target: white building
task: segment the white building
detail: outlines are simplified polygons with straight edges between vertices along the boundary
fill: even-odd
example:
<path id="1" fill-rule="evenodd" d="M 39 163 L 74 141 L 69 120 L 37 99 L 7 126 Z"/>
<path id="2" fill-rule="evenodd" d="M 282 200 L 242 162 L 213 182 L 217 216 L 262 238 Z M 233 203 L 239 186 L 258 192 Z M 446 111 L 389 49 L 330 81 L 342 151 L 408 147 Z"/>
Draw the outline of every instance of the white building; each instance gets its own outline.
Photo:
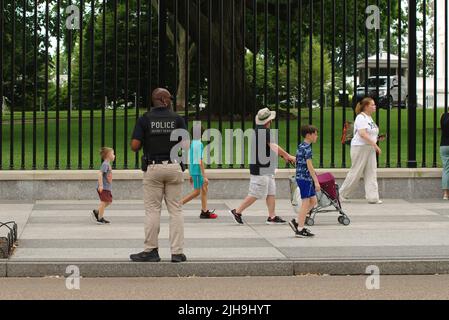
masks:
<path id="1" fill-rule="evenodd" d="M 445 12 L 445 8 L 444 1 L 438 0 L 433 0 L 437 2 L 437 64 L 437 81 L 438 85 L 437 89 L 438 95 L 438 102 L 437 104 L 439 108 L 444 107 L 445 83 L 445 35 L 445 20 L 444 16 Z M 433 108 L 434 104 L 434 78 L 429 76 L 426 80 L 426 86 L 427 108 Z M 418 77 L 417 89 L 418 99 L 418 104 L 422 106 L 424 97 L 423 86 L 424 79 L 422 77 Z M 427 68 L 434 68 L 434 66 L 429 66 L 428 64 Z M 430 40 L 428 37 L 428 41 Z"/>
<path id="2" fill-rule="evenodd" d="M 438 95 L 438 108 L 444 108 L 445 72 L 445 21 L 444 16 L 445 10 L 443 1 L 434 0 L 437 1 L 437 59 L 437 81 L 438 85 L 437 89 Z M 434 77 L 426 77 L 426 104 L 427 108 L 434 108 Z M 380 45 L 381 51 L 379 57 L 380 71 L 380 75 L 384 76 L 388 75 L 387 62 L 387 53 L 381 49 L 386 45 L 381 41 Z M 417 84 L 418 106 L 423 106 L 424 100 L 424 81 L 423 77 L 417 77 Z M 399 75 L 398 65 L 399 57 L 390 53 L 390 65 L 391 71 L 390 75 Z M 376 54 L 368 58 L 368 76 L 376 76 Z M 358 83 L 362 83 L 364 81 L 365 71 L 365 59 L 363 59 L 358 62 Z M 402 75 L 407 77 L 408 71 L 408 61 L 404 56 L 407 51 L 405 47 L 402 52 Z M 431 65 L 426 65 L 428 70 L 434 68 L 433 64 Z M 429 47 L 429 41 L 434 38 L 427 37 L 427 43 Z M 422 39 L 422 33 L 417 36 Z M 428 49 L 427 54 L 431 54 Z"/>

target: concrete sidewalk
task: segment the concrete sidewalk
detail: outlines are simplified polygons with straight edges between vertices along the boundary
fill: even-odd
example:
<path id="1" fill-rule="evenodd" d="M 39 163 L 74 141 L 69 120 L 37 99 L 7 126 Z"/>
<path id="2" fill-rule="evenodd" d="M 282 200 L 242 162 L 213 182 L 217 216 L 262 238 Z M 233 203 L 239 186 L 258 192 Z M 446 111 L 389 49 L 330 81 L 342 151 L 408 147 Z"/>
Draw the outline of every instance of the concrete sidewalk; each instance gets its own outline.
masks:
<path id="1" fill-rule="evenodd" d="M 160 254 L 163 262 L 156 264 L 129 263 L 129 254 L 142 251 L 143 245 L 143 201 L 128 201 L 117 201 L 108 209 L 106 214 L 113 224 L 105 226 L 97 225 L 91 221 L 90 213 L 97 201 L 38 201 L 30 203 L 0 202 L 0 220 L 16 220 L 19 228 L 19 244 L 10 260 L 0 260 L 0 276 L 16 277 L 31 276 L 64 276 L 67 265 L 78 265 L 83 277 L 184 276 L 230 276 L 289 275 L 313 273 L 326 274 L 364 274 L 368 265 L 377 265 L 382 274 L 449 274 L 449 202 L 441 200 L 387 200 L 381 205 L 370 205 L 359 199 L 343 205 L 343 209 L 351 219 L 351 225 L 346 228 L 337 223 L 337 212 L 317 214 L 315 226 L 310 228 L 317 236 L 313 239 L 297 239 L 288 225 L 276 226 L 266 225 L 266 210 L 264 201 L 259 201 L 244 214 L 245 225 L 237 226 L 226 211 L 237 206 L 241 200 L 210 200 L 210 207 L 216 209 L 219 219 L 211 221 L 199 220 L 199 202 L 194 202 L 185 206 L 185 250 L 189 263 L 173 264 L 169 262 L 170 256 L 168 237 L 168 214 L 164 207 L 160 235 Z M 288 200 L 277 200 L 277 214 L 287 220 L 294 218 L 294 213 Z"/>

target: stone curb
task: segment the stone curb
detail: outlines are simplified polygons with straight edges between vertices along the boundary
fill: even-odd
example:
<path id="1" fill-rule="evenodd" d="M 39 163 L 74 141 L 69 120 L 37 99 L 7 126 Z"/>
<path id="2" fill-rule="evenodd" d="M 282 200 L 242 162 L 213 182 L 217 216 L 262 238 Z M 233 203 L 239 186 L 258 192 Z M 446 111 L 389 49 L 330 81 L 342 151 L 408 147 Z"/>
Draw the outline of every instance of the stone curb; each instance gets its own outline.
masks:
<path id="1" fill-rule="evenodd" d="M 8 276 L 7 275 L 7 260 L 0 259 L 0 278 Z"/>
<path id="2" fill-rule="evenodd" d="M 449 274 L 449 260 L 407 260 L 395 261 L 368 260 L 364 261 L 337 261 L 315 262 L 294 262 L 294 269 L 295 275 L 314 274 L 343 275 L 360 275 L 369 274 L 370 271 L 367 272 L 367 267 L 374 266 L 379 268 L 380 275 L 424 275 L 445 274 Z"/>
<path id="3" fill-rule="evenodd" d="M 323 275 L 367 275 L 367 266 L 378 266 L 381 275 L 422 275 L 449 274 L 449 260 L 348 260 L 346 261 L 308 261 L 304 262 L 294 261 L 228 261 L 222 262 L 218 261 L 190 262 L 179 264 L 175 264 L 167 262 L 155 263 L 107 262 L 16 262 L 10 261 L 6 263 L 0 262 L 0 277 L 29 277 L 68 276 L 66 269 L 70 264 L 80 267 L 80 276 L 85 278 L 106 277 L 231 277 L 258 276 L 293 276 L 310 274 Z"/>
<path id="4" fill-rule="evenodd" d="M 71 180 L 76 181 L 93 181 L 97 179 L 97 170 L 50 170 L 46 171 L 42 170 L 28 171 L 0 171 L 0 181 L 67 181 Z M 377 171 L 379 179 L 387 178 L 396 179 L 423 178 L 441 178 L 442 168 L 421 168 L 413 169 L 401 168 L 403 169 L 394 168 L 388 169 L 382 168 Z M 248 169 L 207 169 L 208 178 L 212 180 L 244 180 L 249 179 L 250 175 Z M 139 170 L 114 170 L 114 180 L 141 180 L 144 174 Z M 318 169 L 317 173 L 332 172 L 337 179 L 344 179 L 350 169 Z M 276 174 L 276 178 L 281 179 L 286 179 L 294 175 L 295 169 L 279 169 Z M 185 178 L 189 177 L 188 170 L 184 174 Z"/>
<path id="5" fill-rule="evenodd" d="M 80 267 L 80 277 L 192 277 L 231 277 L 254 276 L 289 276 L 293 275 L 293 262 L 232 262 L 190 262 L 178 264 L 174 264 L 169 262 L 153 263 L 109 262 L 7 262 L 7 277 L 26 277 L 67 276 L 66 271 L 67 266 L 74 265 Z"/>

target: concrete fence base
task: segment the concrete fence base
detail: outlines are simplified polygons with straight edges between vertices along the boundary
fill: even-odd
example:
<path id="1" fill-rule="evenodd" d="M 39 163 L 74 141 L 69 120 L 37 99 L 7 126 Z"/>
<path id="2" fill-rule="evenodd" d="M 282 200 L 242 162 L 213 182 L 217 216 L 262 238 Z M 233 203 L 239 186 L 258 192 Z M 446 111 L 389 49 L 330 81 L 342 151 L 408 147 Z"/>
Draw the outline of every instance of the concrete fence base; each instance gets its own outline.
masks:
<path id="1" fill-rule="evenodd" d="M 96 199 L 97 195 L 95 191 L 97 175 L 97 171 L 74 171 L 0 171 L 0 200 L 83 200 Z M 441 169 L 378 169 L 378 176 L 379 189 L 381 198 L 405 199 L 441 198 Z M 233 169 L 214 170 L 207 170 L 207 174 L 210 181 L 209 198 L 214 199 L 239 199 L 247 195 L 249 181 L 249 170 Z M 123 200 L 142 199 L 142 172 L 135 170 L 114 170 L 113 175 L 113 195 L 115 200 Z M 277 185 L 277 198 L 286 199 L 290 198 L 289 182 L 288 178 L 294 175 L 294 169 L 281 169 L 276 173 Z M 332 172 L 340 186 L 347 174 L 348 169 L 324 169 L 317 172 Z M 364 197 L 363 179 L 358 192 L 352 198 L 360 198 Z M 192 189 L 188 180 L 188 171 L 185 175 L 184 193 Z"/>
<path id="2" fill-rule="evenodd" d="M 361 261 L 356 260 L 340 261 L 243 261 L 202 261 L 179 264 L 167 263 L 155 263 L 108 262 L 82 262 L 78 261 L 70 262 L 24 262 L 0 261 L 0 277 L 47 277 L 54 276 L 65 277 L 69 275 L 67 267 L 71 265 L 79 267 L 80 275 L 85 278 L 104 277 L 233 277 L 256 276 L 279 276 L 320 275 L 367 275 L 367 267 L 374 266 L 378 267 L 382 275 L 426 275 L 449 274 L 449 264 L 447 260 L 408 260 L 386 261 L 371 260 Z"/>

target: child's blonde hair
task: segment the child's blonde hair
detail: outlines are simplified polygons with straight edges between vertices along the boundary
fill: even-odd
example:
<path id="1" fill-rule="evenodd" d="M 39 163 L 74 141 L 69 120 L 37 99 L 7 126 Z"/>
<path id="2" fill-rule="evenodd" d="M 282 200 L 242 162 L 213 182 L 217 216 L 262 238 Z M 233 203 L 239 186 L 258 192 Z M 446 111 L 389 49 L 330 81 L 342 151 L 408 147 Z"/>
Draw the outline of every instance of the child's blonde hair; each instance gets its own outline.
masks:
<path id="1" fill-rule="evenodd" d="M 113 152 L 113 149 L 108 147 L 102 147 L 100 150 L 100 155 L 102 160 L 104 161 L 105 159 L 109 154 L 109 153 Z"/>

